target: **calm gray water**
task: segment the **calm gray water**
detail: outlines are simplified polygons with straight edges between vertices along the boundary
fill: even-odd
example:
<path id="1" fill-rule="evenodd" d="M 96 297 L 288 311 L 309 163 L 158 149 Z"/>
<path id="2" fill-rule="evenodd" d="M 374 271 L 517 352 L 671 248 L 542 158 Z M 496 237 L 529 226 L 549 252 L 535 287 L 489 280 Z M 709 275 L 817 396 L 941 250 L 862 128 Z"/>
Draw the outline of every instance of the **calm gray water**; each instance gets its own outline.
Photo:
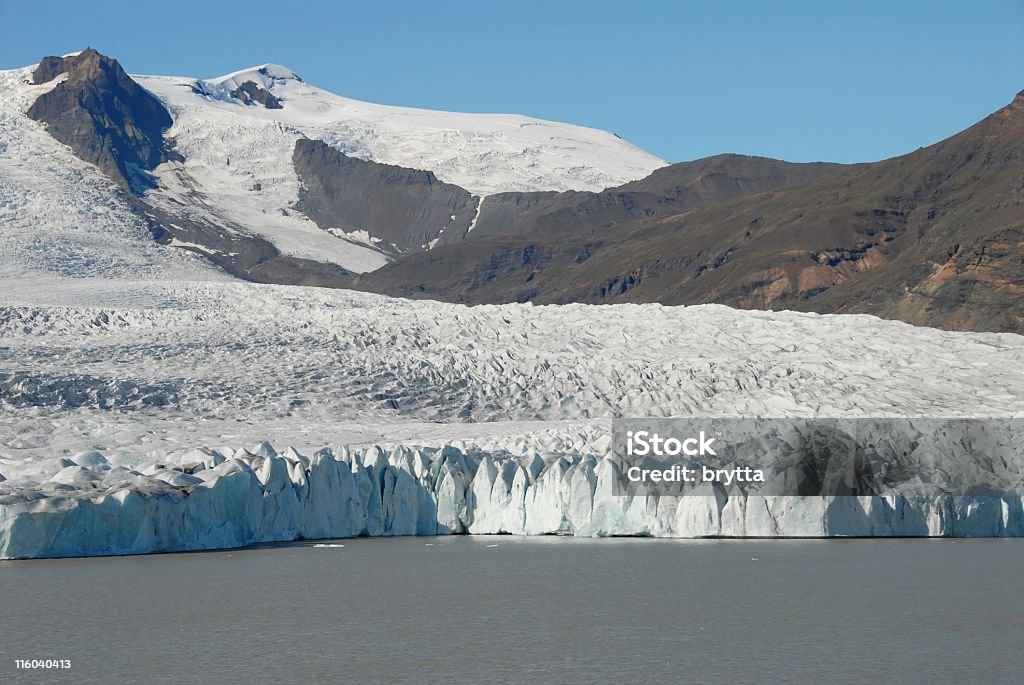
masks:
<path id="1" fill-rule="evenodd" d="M 343 540 L 344 548 L 313 548 L 312 543 L 226 552 L 70 560 L 0 562 L 0 682 L 91 683 L 732 683 L 741 682 L 844 683 L 1018 683 L 1024 681 L 1020 666 L 1024 604 L 1020 590 L 1024 540 L 671 541 L 667 540 L 580 540 L 561 538 L 463 537 Z M 15 658 L 71 659 L 69 671 L 15 671 Z"/>

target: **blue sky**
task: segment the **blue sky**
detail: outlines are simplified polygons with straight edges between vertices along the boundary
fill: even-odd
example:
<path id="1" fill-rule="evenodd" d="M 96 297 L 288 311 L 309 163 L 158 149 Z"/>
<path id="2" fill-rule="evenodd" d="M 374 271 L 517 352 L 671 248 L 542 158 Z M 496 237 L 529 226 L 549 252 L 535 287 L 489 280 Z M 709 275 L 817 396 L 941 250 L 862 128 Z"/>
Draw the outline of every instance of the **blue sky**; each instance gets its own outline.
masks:
<path id="1" fill-rule="evenodd" d="M 120 60 L 130 72 L 210 77 L 268 61 L 288 65 L 310 83 L 350 97 L 384 103 L 464 111 L 514 112 L 608 129 L 672 162 L 729 151 L 794 160 L 867 161 L 901 154 L 953 134 L 1009 102 L 1024 86 L 1024 0 L 801 2 L 570 1 L 458 2 L 444 0 L 380 2 L 244 2 L 173 0 L 166 2 L 35 2 L 0 0 L 0 69 L 32 64 L 45 54 L 60 54 L 91 46 Z"/>

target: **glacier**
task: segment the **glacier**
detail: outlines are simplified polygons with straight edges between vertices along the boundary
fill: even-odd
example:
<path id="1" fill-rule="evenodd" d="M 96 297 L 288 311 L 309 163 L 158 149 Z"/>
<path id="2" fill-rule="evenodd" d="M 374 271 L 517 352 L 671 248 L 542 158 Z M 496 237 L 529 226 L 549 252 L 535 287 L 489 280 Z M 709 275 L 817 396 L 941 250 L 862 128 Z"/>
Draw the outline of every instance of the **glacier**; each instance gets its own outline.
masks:
<path id="1" fill-rule="evenodd" d="M 360 536 L 462 534 L 813 537 L 857 535 L 1014 536 L 1023 534 L 1020 496 L 951 496 L 923 487 L 866 497 L 774 497 L 709 490 L 702 496 L 621 496 L 612 488 L 611 421 L 620 416 L 959 417 L 1024 417 L 1024 337 L 1010 334 L 952 333 L 859 315 L 842 316 L 734 310 L 724 306 L 664 307 L 659 305 L 465 306 L 332 290 L 235 282 L 75 278 L 37 274 L 7 280 L 0 323 L 0 556 L 7 558 L 137 553 L 234 547 L 263 542 Z M 994 466 L 938 454 L 934 469 L 949 474 L 977 468 L 996 469 L 1020 483 L 1024 454 Z"/>
<path id="2" fill-rule="evenodd" d="M 253 450 L 239 449 L 228 455 L 210 449 L 188 451 L 178 464 L 155 464 L 141 471 L 112 464 L 99 452 L 84 452 L 55 465 L 62 467 L 35 491 L 0 495 L 0 559 L 106 555 L 232 548 L 259 543 L 372 536 L 472 534 L 693 537 L 972 536 L 1024 536 L 1024 501 L 1020 495 L 943 497 L 899 494 L 853 497 L 730 496 L 721 492 L 681 497 L 625 497 L 614 492 L 611 460 L 573 454 L 545 463 L 539 456 L 526 460 L 469 454 L 450 446 L 429 450 L 373 446 L 360 450 L 323 448 L 308 458 L 291 448 L 282 454 L 264 442 Z"/>

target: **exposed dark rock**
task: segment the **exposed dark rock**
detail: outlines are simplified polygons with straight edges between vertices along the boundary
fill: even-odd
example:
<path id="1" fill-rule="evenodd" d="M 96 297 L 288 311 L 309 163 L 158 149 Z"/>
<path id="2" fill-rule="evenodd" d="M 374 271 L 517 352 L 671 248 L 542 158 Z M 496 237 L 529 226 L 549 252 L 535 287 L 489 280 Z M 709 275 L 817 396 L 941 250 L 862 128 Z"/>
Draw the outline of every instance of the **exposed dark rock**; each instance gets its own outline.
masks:
<path id="1" fill-rule="evenodd" d="M 697 208 L 719 204 L 750 194 L 796 186 L 847 170 L 845 166 L 833 164 L 794 164 L 766 158 L 724 155 L 673 165 L 658 170 L 641 180 L 600 192 L 557 192 L 501 193 L 484 198 L 476 224 L 466 240 L 453 244 L 440 244 L 429 253 L 406 257 L 378 271 L 358 276 L 355 287 L 405 296 L 426 297 L 474 303 L 493 301 L 550 301 L 563 286 L 549 287 L 549 266 L 561 271 L 565 279 L 572 277 L 568 265 L 577 268 L 618 242 L 631 225 L 679 215 Z M 596 287 L 596 302 L 623 295 L 640 283 L 643 269 L 628 269 L 623 273 L 608 274 Z"/>
<path id="2" fill-rule="evenodd" d="M 231 92 L 232 97 L 238 99 L 247 104 L 257 103 L 262 105 L 268 109 L 283 109 L 282 102 L 267 90 L 261 87 L 252 81 L 245 81 L 237 88 Z"/>
<path id="3" fill-rule="evenodd" d="M 28 116 L 47 125 L 47 130 L 53 137 L 69 146 L 80 158 L 95 165 L 114 180 L 139 193 L 152 186 L 153 180 L 147 172 L 175 155 L 164 146 L 163 131 L 173 123 L 169 113 L 157 99 L 128 76 L 117 62 L 90 48 L 73 57 L 46 57 L 32 75 L 34 83 L 47 83 L 65 72 L 69 77 L 39 97 L 28 111 Z"/>
<path id="4" fill-rule="evenodd" d="M 296 207 L 323 228 L 337 228 L 347 232 L 364 231 L 381 241 L 379 247 L 401 253 L 419 251 L 436 240 L 457 240 L 466 235 L 476 213 L 477 198 L 460 187 L 439 181 L 433 173 L 357 159 L 343 154 L 320 141 L 301 139 L 296 144 L 292 158 L 302 187 Z"/>
<path id="5" fill-rule="evenodd" d="M 672 165 L 656 170 L 646 178 L 600 192 L 566 192 L 502 193 L 485 197 L 473 235 L 512 236 L 522 234 L 557 234 L 566 237 L 630 221 L 670 215 L 704 206 L 726 202 L 748 194 L 798 186 L 844 170 L 842 165 L 821 163 L 794 164 L 766 158 L 731 155 L 720 155 L 715 157 Z"/>
<path id="6" fill-rule="evenodd" d="M 68 57 L 50 56 L 44 57 L 33 72 L 32 77 L 32 83 L 35 85 L 41 85 L 51 81 L 62 73 L 66 72 L 73 68 L 91 49 L 88 49 L 81 54 Z"/>
<path id="7" fill-rule="evenodd" d="M 661 169 L 645 179 L 599 194 L 555 195 L 486 199 L 478 225 L 466 240 L 407 257 L 354 280 L 357 288 L 396 295 L 478 303 L 530 300 L 539 303 L 660 302 L 666 304 L 720 303 L 742 308 L 789 309 L 827 313 L 865 313 L 946 329 L 1024 332 L 1024 98 L 1019 96 L 1012 104 L 948 140 L 898 158 L 845 168 L 796 165 L 753 158 L 722 157 Z M 595 202 L 615 210 L 586 211 Z"/>

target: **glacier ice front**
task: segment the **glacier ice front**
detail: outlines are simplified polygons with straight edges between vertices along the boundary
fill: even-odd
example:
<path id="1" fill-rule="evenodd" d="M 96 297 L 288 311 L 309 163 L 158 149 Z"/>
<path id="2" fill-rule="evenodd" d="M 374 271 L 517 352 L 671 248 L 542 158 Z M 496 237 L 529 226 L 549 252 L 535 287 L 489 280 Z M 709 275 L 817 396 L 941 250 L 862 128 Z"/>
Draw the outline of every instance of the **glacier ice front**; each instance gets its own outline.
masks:
<path id="1" fill-rule="evenodd" d="M 894 417 L 1024 417 L 1024 336 L 981 333 L 956 334 L 867 317 L 741 311 L 718 306 L 664 307 L 658 305 L 464 306 L 313 288 L 213 282 L 161 282 L 124 279 L 9 278 L 0 323 L 0 557 L 40 557 L 226 548 L 270 541 L 358 536 L 469 533 L 666 536 L 1019 535 L 1020 498 L 961 488 L 949 497 L 932 486 L 991 482 L 1019 492 L 1024 481 L 1024 442 L 1012 442 L 1006 461 L 995 459 L 990 441 L 963 441 L 963 459 L 947 458 L 919 441 L 905 450 L 915 473 L 933 477 L 901 496 L 858 490 L 841 498 L 752 496 L 709 488 L 704 496 L 617 495 L 614 420 L 623 416 Z M 717 468 L 739 467 L 723 454 Z"/>
<path id="2" fill-rule="evenodd" d="M 9 464 L 0 479 L 0 559 L 105 555 L 230 548 L 265 542 L 373 536 L 472 534 L 692 537 L 981 536 L 1024 536 L 1024 514 L 1021 495 L 955 497 L 927 493 L 849 497 L 780 497 L 733 494 L 709 486 L 704 496 L 621 495 L 615 491 L 616 466 L 612 459 L 570 452 L 553 459 L 462 450 L 450 445 L 439 448 L 384 447 L 323 449 L 308 457 L 290 448 L 281 454 L 266 442 L 251 451 L 197 449 L 180 456 L 175 463 L 155 463 L 135 468 L 111 463 L 100 452 L 87 452 L 18 470 Z"/>

